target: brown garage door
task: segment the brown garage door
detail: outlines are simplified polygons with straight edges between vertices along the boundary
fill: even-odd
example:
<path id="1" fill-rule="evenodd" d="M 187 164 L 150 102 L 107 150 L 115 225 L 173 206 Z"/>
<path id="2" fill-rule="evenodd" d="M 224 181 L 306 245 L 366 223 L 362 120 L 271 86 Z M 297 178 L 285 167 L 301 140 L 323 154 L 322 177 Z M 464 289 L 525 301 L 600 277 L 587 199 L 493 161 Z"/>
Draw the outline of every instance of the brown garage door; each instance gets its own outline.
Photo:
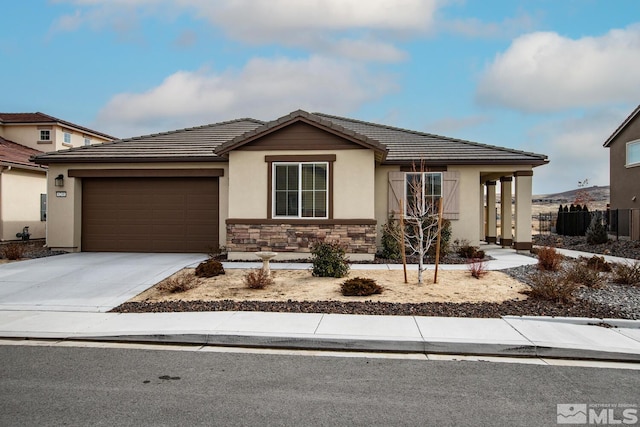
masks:
<path id="1" fill-rule="evenodd" d="M 218 245 L 218 178 L 84 178 L 83 183 L 82 212 L 82 251 L 146 252 L 206 252 L 212 247 Z"/>

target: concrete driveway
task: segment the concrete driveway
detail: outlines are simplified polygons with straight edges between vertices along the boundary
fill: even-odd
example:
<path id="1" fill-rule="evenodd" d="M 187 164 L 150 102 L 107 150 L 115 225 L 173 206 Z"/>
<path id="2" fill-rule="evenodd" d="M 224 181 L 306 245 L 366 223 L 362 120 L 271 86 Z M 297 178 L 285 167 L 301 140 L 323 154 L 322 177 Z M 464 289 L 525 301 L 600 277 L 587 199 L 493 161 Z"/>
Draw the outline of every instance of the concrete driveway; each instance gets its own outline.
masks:
<path id="1" fill-rule="evenodd" d="M 0 265 L 0 310 L 72 311 L 91 312 L 105 312 L 118 305 L 186 266 L 193 266 L 206 258 L 206 254 L 158 254 L 136 253 L 73 253 Z"/>

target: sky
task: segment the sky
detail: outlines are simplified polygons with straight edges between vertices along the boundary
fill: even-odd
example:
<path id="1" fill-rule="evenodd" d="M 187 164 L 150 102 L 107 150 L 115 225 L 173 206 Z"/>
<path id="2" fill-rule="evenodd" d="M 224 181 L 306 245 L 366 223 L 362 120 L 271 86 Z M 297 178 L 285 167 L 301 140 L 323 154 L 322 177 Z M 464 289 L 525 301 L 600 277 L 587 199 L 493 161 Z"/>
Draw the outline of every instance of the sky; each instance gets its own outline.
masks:
<path id="1" fill-rule="evenodd" d="M 609 185 L 608 150 L 601 145 L 640 102 L 640 0 L 23 0 L 3 3 L 0 41 L 0 112 L 42 112 L 122 138 L 248 117 L 269 121 L 299 109 L 336 115 L 548 155 L 550 164 L 534 169 L 533 194 L 546 194 L 573 189 L 585 181 L 590 185 Z"/>

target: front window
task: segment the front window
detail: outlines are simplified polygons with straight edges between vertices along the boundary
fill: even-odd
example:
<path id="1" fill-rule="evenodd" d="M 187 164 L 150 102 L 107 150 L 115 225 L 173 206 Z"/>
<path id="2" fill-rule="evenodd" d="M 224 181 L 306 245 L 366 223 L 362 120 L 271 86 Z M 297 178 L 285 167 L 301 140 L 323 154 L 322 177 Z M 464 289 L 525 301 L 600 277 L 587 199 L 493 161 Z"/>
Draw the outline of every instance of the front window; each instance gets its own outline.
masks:
<path id="1" fill-rule="evenodd" d="M 91 145 L 91 139 L 87 137 L 85 137 L 84 140 L 84 145 L 87 146 Z"/>
<path id="2" fill-rule="evenodd" d="M 51 139 L 51 137 L 50 130 L 40 130 L 40 141 L 50 141 Z"/>
<path id="3" fill-rule="evenodd" d="M 437 207 L 437 203 L 442 196 L 442 172 L 422 172 L 420 173 L 407 173 L 405 181 L 405 196 L 406 204 L 404 208 L 405 215 L 410 216 L 422 216 L 429 212 L 433 213 Z"/>
<path id="4" fill-rule="evenodd" d="M 66 144 L 71 144 L 71 134 L 68 132 L 64 132 L 64 137 L 63 142 Z"/>
<path id="5" fill-rule="evenodd" d="M 306 218 L 328 218 L 328 163 L 324 162 L 312 163 L 304 162 L 300 163 L 273 163 L 273 217 Z"/>
<path id="6" fill-rule="evenodd" d="M 640 140 L 638 140 L 627 143 L 626 150 L 626 166 L 635 166 L 640 165 Z"/>

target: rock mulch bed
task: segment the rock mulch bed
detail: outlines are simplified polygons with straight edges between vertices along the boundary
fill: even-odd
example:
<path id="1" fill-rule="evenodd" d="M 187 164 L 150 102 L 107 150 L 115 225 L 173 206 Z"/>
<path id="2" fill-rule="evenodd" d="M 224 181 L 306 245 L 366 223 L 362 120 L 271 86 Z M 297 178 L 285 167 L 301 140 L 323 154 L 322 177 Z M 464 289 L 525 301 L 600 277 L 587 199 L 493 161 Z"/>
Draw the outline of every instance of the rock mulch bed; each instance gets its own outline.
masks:
<path id="1" fill-rule="evenodd" d="M 640 260 L 640 241 L 634 241 L 610 239 L 607 243 L 595 245 L 587 244 L 585 236 L 559 236 L 554 233 L 549 235 L 533 235 L 533 244 L 541 246 L 548 246 L 592 253 L 595 254 L 603 254 L 632 259 Z"/>

